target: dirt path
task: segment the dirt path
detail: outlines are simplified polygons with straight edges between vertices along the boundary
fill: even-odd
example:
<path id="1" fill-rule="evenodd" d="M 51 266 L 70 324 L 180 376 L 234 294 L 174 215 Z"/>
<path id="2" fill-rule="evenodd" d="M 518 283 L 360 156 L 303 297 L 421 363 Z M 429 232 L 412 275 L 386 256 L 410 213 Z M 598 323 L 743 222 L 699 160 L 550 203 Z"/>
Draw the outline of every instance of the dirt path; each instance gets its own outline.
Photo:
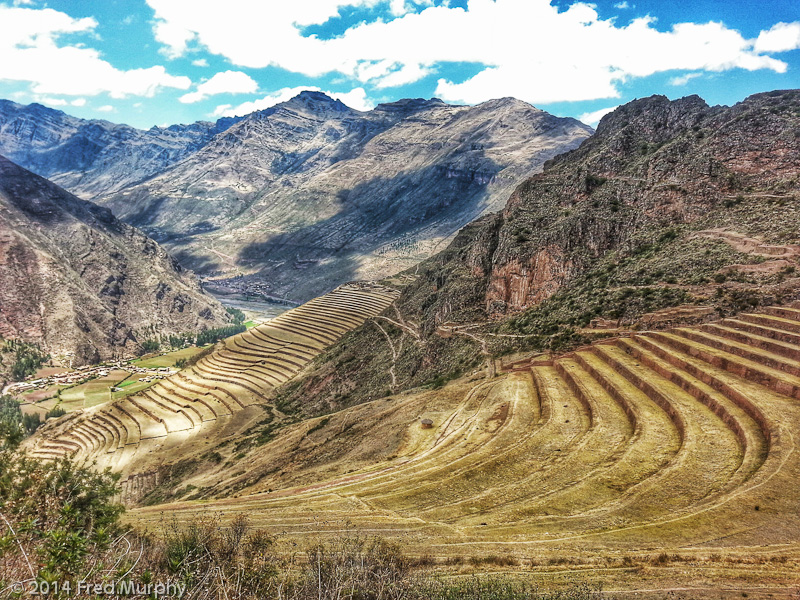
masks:
<path id="1" fill-rule="evenodd" d="M 698 232 L 694 236 L 721 240 L 727 243 L 736 250 L 746 254 L 770 258 L 779 258 L 795 260 L 800 256 L 800 246 L 796 245 L 773 245 L 767 244 L 760 239 L 749 237 L 740 233 L 720 228 L 721 229 L 711 229 Z"/>

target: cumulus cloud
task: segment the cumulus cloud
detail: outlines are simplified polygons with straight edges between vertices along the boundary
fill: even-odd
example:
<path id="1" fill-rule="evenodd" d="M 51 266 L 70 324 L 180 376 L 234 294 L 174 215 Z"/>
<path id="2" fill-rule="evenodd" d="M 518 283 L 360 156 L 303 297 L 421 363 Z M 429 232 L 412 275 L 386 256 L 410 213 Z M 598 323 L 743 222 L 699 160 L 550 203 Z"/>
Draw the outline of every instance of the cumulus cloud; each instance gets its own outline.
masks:
<path id="1" fill-rule="evenodd" d="M 311 86 L 284 88 L 256 100 L 242 103 L 236 106 L 225 104 L 218 106 L 213 112 L 211 116 L 220 117 L 244 116 L 253 112 L 266 109 L 280 103 L 288 101 L 304 91 L 321 91 L 330 97 L 339 100 L 349 107 L 363 112 L 371 109 L 375 106 L 367 97 L 366 91 L 362 88 L 356 88 L 346 93 L 324 91 L 317 87 Z"/>
<path id="2" fill-rule="evenodd" d="M 614 7 L 618 9 L 623 10 L 632 8 L 632 6 L 626 1 L 628 0 L 623 0 L 623 1 L 615 3 Z"/>
<path id="3" fill-rule="evenodd" d="M 64 13 L 51 9 L 12 8 L 0 4 L 0 79 L 29 82 L 34 94 L 56 94 L 72 96 L 91 96 L 106 92 L 117 99 L 129 96 L 152 96 L 162 87 L 186 89 L 192 84 L 188 78 L 169 75 L 161 65 L 142 69 L 120 70 L 101 58 L 97 50 L 81 45 L 60 45 L 59 37 L 66 34 L 92 34 L 97 26 L 96 20 L 90 17 L 75 19 Z"/>
<path id="4" fill-rule="evenodd" d="M 782 74 L 788 64 L 763 53 L 783 51 L 793 44 L 794 24 L 764 32 L 760 43 L 721 23 L 680 23 L 663 32 L 655 27 L 653 18 L 643 17 L 621 26 L 612 19 L 602 20 L 592 4 L 576 2 L 564 10 L 552 5 L 549 0 L 469 0 L 466 6 L 427 6 L 422 2 L 385 0 L 396 17 L 359 23 L 331 40 L 304 34 L 303 26 L 327 21 L 342 8 L 375 6 L 378 0 L 309 0 L 305 2 L 265 3 L 260 0 L 230 0 L 222 12 L 214 0 L 147 0 L 156 15 L 155 35 L 170 55 L 177 56 L 201 46 L 239 66 L 257 68 L 272 66 L 314 77 L 336 72 L 380 88 L 416 82 L 440 64 L 469 62 L 483 66 L 479 73 L 466 80 L 440 79 L 436 94 L 446 100 L 473 103 L 500 96 L 513 96 L 536 103 L 618 97 L 620 82 L 672 70 L 716 72 L 739 68 L 749 70 L 768 69 Z"/>
<path id="5" fill-rule="evenodd" d="M 755 43 L 754 48 L 756 52 L 782 52 L 800 49 L 800 22 L 786 23 L 781 22 L 774 25 L 769 29 L 760 33 Z"/>
<path id="6" fill-rule="evenodd" d="M 111 105 L 104 105 L 97 108 L 97 110 L 101 112 L 112 112 L 116 109 Z"/>
<path id="7" fill-rule="evenodd" d="M 669 80 L 670 85 L 679 87 L 687 85 L 690 81 L 697 78 L 702 76 L 702 73 L 688 73 L 683 75 L 674 77 Z"/>
<path id="8" fill-rule="evenodd" d="M 71 101 L 70 100 L 70 105 L 77 107 L 81 107 L 85 106 L 87 102 L 85 98 L 76 98 Z"/>
<path id="9" fill-rule="evenodd" d="M 200 58 L 192 61 L 192 65 L 198 67 L 208 67 L 209 65 L 208 61 L 204 58 Z"/>
<path id="10" fill-rule="evenodd" d="M 188 93 L 180 97 L 180 102 L 185 103 L 193 103 L 201 101 L 211 96 L 228 93 L 231 94 L 247 94 L 256 92 L 258 89 L 258 83 L 246 74 L 240 71 L 229 71 L 219 72 L 206 81 L 198 85 L 196 91 Z"/>
<path id="11" fill-rule="evenodd" d="M 594 128 L 596 128 L 602 118 L 606 115 L 614 111 L 619 105 L 609 107 L 590 112 L 584 113 L 579 116 L 578 120 Z"/>

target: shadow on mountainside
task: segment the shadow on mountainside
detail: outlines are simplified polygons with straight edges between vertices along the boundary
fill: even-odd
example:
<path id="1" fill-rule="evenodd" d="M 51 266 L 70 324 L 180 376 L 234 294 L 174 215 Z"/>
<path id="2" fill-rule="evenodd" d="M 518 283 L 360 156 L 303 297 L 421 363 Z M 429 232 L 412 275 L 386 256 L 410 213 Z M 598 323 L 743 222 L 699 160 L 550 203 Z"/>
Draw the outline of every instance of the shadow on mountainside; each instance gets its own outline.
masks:
<path id="1" fill-rule="evenodd" d="M 362 257 L 394 243 L 402 245 L 403 241 L 448 236 L 478 216 L 486 206 L 487 188 L 500 167 L 492 162 L 490 167 L 475 171 L 462 171 L 441 166 L 434 166 L 398 177 L 373 179 L 337 193 L 337 212 L 330 217 L 299 229 L 270 236 L 262 241 L 254 241 L 243 247 L 237 258 L 237 264 L 251 267 L 264 264 L 259 276 L 273 284 L 276 290 L 284 288 L 296 301 L 307 300 L 356 277 Z"/>

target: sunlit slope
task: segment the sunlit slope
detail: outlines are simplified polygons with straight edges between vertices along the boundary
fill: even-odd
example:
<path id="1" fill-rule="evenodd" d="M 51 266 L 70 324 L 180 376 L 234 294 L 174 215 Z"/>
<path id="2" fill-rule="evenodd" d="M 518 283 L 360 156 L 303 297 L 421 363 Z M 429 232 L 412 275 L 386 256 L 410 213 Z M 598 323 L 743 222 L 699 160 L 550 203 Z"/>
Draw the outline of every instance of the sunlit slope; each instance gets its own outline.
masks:
<path id="1" fill-rule="evenodd" d="M 798 551 L 800 498 L 796 492 L 800 462 L 795 444 L 800 434 L 800 309 L 781 307 L 698 326 L 608 340 L 551 360 L 513 366 L 508 373 L 489 380 L 464 381 L 443 388 L 376 401 L 293 426 L 238 466 L 251 485 L 239 488 L 238 497 L 210 502 L 174 504 L 133 510 L 130 518 L 141 523 L 159 520 L 165 510 L 182 518 L 211 510 L 222 510 L 227 519 L 243 511 L 258 525 L 300 537 L 336 532 L 348 521 L 363 530 L 401 540 L 410 550 L 444 555 L 514 551 L 525 557 L 540 553 L 602 553 L 640 549 L 717 548 L 754 553 Z M 423 417 L 434 421 L 432 430 L 420 427 Z M 231 476 L 222 469 L 218 479 Z"/>
<path id="2" fill-rule="evenodd" d="M 386 308 L 396 296 L 396 292 L 385 287 L 354 283 L 341 286 L 332 292 L 289 311 L 269 322 L 227 339 L 192 366 L 138 394 L 93 408 L 73 413 L 44 429 L 32 440 L 31 449 L 33 456 L 50 459 L 72 454 L 79 461 L 96 461 L 98 468 L 108 467 L 125 472 L 136 472 L 144 455 L 169 462 L 176 448 L 191 439 L 211 443 L 223 428 L 246 416 L 249 407 L 263 403 L 274 388 L 289 380 L 313 358 L 345 333 Z"/>

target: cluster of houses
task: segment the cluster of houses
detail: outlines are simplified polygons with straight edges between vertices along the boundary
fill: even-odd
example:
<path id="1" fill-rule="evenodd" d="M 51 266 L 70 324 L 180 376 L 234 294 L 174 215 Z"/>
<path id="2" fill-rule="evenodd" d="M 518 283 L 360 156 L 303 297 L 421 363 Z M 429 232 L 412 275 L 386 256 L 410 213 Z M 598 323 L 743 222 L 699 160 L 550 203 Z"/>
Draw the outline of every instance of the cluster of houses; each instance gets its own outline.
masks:
<path id="1" fill-rule="evenodd" d="M 73 370 L 27 381 L 11 383 L 2 390 L 3 395 L 9 394 L 13 395 L 39 389 L 43 389 L 53 385 L 76 385 L 97 378 L 106 377 L 111 370 L 122 370 L 134 374 L 143 375 L 137 381 L 148 382 L 166 377 L 177 371 L 168 367 L 150 368 L 139 367 L 132 364 L 119 362 L 111 365 L 89 366 L 79 367 Z M 111 391 L 118 391 L 122 388 L 114 387 Z"/>
<path id="2" fill-rule="evenodd" d="M 205 289 L 211 292 L 226 295 L 239 295 L 247 297 L 255 297 L 270 302 L 291 305 L 295 304 L 283 298 L 278 297 L 270 293 L 270 284 L 263 280 L 238 275 L 231 278 L 225 279 L 212 280 L 208 279 L 203 281 L 203 285 Z M 294 264 L 298 268 L 305 268 L 308 261 L 299 260 Z M 317 261 L 309 261 L 312 263 Z"/>

